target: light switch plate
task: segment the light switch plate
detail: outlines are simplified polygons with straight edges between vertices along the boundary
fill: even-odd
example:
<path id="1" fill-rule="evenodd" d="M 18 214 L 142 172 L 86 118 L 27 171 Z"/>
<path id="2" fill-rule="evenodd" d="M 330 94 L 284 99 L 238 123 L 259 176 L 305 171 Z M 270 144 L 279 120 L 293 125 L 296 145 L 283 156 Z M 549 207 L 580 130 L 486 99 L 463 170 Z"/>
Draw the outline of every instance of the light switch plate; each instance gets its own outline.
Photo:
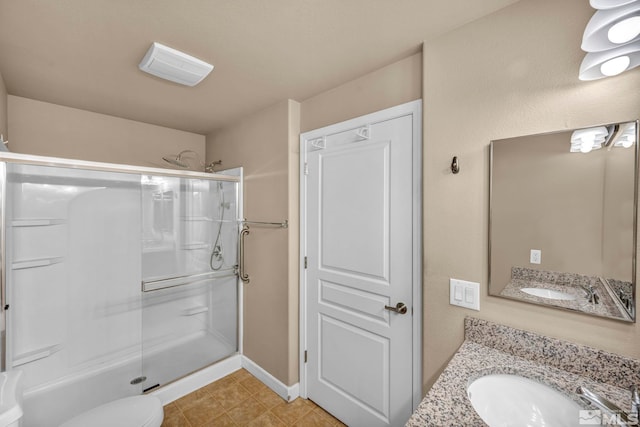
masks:
<path id="1" fill-rule="evenodd" d="M 479 301 L 479 283 L 450 278 L 450 304 L 479 311 L 480 310 Z"/>

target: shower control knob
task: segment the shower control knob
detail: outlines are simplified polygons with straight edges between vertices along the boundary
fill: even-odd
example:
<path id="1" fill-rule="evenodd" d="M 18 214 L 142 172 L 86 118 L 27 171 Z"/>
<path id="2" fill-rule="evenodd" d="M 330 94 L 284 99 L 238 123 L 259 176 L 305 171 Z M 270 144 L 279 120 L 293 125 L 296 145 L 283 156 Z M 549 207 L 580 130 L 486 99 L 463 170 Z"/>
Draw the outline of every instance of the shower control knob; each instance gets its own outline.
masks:
<path id="1" fill-rule="evenodd" d="M 385 305 L 385 309 L 391 311 L 395 312 L 399 314 L 406 314 L 407 312 L 407 307 L 404 303 L 400 302 L 398 302 L 395 307 Z"/>

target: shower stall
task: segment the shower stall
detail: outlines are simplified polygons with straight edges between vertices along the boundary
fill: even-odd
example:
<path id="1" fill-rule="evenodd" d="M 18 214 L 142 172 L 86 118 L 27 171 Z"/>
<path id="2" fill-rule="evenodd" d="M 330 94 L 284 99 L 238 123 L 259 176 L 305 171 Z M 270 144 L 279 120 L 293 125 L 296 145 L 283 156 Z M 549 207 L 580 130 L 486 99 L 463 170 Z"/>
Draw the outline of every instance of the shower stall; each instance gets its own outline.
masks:
<path id="1" fill-rule="evenodd" d="M 3 369 L 22 369 L 26 427 L 54 426 L 76 414 L 112 400 L 153 390 L 238 352 L 238 300 L 237 251 L 241 184 L 241 176 L 165 170 L 2 153 L 0 157 L 2 318 L 4 322 Z"/>

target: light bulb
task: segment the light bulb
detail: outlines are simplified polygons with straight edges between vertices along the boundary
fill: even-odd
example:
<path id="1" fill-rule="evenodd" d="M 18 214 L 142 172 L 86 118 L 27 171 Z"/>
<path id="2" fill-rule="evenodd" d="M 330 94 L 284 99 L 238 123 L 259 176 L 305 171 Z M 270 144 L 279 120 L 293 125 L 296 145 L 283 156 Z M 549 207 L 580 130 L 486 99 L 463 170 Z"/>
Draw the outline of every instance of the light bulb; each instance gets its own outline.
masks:
<path id="1" fill-rule="evenodd" d="M 600 69 L 601 73 L 606 76 L 614 76 L 619 74 L 626 70 L 630 63 L 630 59 L 628 55 L 624 55 L 609 60 L 600 65 Z"/>
<path id="2" fill-rule="evenodd" d="M 591 151 L 593 147 L 593 142 L 587 139 L 583 139 L 583 140 L 580 147 L 580 151 L 583 153 L 587 153 Z"/>
<path id="3" fill-rule="evenodd" d="M 608 31 L 608 39 L 613 43 L 620 44 L 628 42 L 637 37 L 640 33 L 640 16 L 633 16 L 613 25 Z"/>
<path id="4" fill-rule="evenodd" d="M 622 146 L 625 148 L 630 148 L 632 145 L 633 147 L 634 142 L 631 138 L 627 138 L 622 141 Z"/>

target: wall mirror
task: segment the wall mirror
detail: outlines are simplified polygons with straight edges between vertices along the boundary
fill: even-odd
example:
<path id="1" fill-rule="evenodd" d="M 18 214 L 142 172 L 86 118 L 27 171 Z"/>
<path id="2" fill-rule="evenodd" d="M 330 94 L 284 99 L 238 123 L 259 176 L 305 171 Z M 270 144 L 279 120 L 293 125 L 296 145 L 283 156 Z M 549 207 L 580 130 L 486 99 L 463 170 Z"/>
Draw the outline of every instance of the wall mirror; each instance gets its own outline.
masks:
<path id="1" fill-rule="evenodd" d="M 490 182 L 489 295 L 497 296 L 631 322 L 635 322 L 635 282 L 638 152 L 638 121 L 634 121 L 559 132 L 518 137 L 492 141 L 490 149 Z"/>

